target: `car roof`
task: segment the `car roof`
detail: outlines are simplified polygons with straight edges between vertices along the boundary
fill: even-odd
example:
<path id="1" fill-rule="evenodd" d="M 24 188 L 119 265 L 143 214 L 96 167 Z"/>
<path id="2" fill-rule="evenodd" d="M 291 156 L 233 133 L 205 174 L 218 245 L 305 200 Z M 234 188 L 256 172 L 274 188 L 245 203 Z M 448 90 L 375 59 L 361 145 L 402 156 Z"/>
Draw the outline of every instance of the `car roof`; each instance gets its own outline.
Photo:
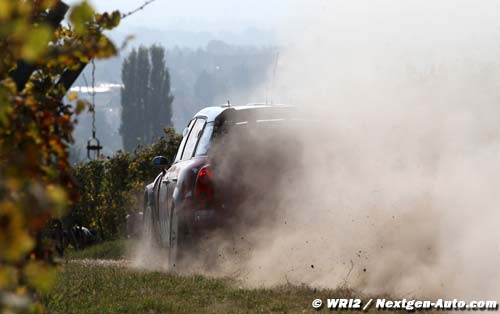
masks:
<path id="1" fill-rule="evenodd" d="M 274 111 L 283 109 L 288 108 L 295 108 L 295 106 L 280 104 L 273 105 L 269 104 L 252 104 L 236 106 L 232 106 L 226 104 L 226 105 L 207 107 L 201 110 L 195 114 L 194 118 L 206 118 L 208 122 L 212 122 L 216 120 L 220 116 L 223 114 L 226 114 L 230 112 L 234 112 L 236 114 L 245 114 L 253 112 Z"/>

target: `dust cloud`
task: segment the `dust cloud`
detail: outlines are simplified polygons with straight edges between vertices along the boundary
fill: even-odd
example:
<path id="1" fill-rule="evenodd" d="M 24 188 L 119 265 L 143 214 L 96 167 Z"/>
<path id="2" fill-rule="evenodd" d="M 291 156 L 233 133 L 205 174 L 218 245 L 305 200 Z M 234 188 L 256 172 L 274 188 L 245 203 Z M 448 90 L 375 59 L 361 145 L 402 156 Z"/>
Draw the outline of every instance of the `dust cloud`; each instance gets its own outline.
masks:
<path id="1" fill-rule="evenodd" d="M 279 178 L 249 176 L 261 197 L 246 203 L 246 210 L 262 218 L 257 223 L 214 236 L 218 258 L 215 269 L 207 273 L 234 276 L 247 284 L 261 286 L 289 283 L 333 288 L 344 285 L 365 293 L 426 297 L 491 298 L 500 296 L 500 228 L 500 62 L 500 3 L 494 1 L 296 1 L 297 12 L 281 30 L 286 47 L 281 53 L 273 80 L 272 98 L 274 102 L 296 105 L 315 121 L 314 126 L 293 126 L 295 145 L 280 145 L 280 153 L 268 157 L 270 161 L 282 160 L 286 164 Z M 253 159 L 255 151 L 239 146 L 239 152 Z M 264 134 L 257 138 L 263 143 L 272 143 Z M 241 167 L 239 177 L 247 177 Z"/>

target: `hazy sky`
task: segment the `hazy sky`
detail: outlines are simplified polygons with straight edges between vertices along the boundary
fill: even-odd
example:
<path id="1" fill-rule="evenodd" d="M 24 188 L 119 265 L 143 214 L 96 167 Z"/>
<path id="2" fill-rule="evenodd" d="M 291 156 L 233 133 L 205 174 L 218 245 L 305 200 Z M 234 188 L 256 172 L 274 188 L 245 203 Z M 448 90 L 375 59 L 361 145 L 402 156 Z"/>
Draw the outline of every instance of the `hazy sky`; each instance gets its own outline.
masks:
<path id="1" fill-rule="evenodd" d="M 121 23 L 117 33 L 131 33 L 144 42 L 155 41 L 181 45 L 190 44 L 203 46 L 206 41 L 214 38 L 232 42 L 243 42 L 249 37 L 245 31 L 251 27 L 276 36 L 278 44 L 296 42 L 299 37 L 317 38 L 319 45 L 326 37 L 334 36 L 345 45 L 360 44 L 364 46 L 383 45 L 396 41 L 403 41 L 412 46 L 428 45 L 435 47 L 446 45 L 457 47 L 464 46 L 471 48 L 477 45 L 497 46 L 500 38 L 500 1 L 492 0 L 475 1 L 471 0 L 453 0 L 427 1 L 409 0 L 405 1 L 393 0 L 256 0 L 249 1 L 242 0 L 156 0 L 144 9 L 129 17 Z M 109 11 L 117 9 L 123 12 L 127 12 L 143 4 L 145 0 L 91 0 L 98 11 Z M 189 38 L 196 32 L 212 33 L 212 37 L 208 36 Z M 221 32 L 238 33 L 240 37 L 222 36 Z M 167 31 L 186 31 L 191 33 L 172 34 Z M 318 25 L 324 28 L 324 20 L 328 20 L 327 29 L 318 29 Z M 256 43 L 263 36 L 256 35 Z M 75 3 L 79 0 L 66 0 L 70 3 Z"/>
<path id="2" fill-rule="evenodd" d="M 260 0 L 246 1 L 224 0 L 185 0 L 181 1 L 157 0 L 143 10 L 125 20 L 122 26 L 140 26 L 165 29 L 177 29 L 198 31 L 202 30 L 217 31 L 230 29 L 235 30 L 253 27 L 263 29 L 273 28 L 281 19 L 294 15 L 292 1 L 274 0 Z M 108 11 L 118 9 L 123 12 L 127 12 L 141 5 L 145 0 L 95 0 L 90 2 L 100 11 Z M 69 0 L 68 3 L 76 3 L 78 0 Z"/>

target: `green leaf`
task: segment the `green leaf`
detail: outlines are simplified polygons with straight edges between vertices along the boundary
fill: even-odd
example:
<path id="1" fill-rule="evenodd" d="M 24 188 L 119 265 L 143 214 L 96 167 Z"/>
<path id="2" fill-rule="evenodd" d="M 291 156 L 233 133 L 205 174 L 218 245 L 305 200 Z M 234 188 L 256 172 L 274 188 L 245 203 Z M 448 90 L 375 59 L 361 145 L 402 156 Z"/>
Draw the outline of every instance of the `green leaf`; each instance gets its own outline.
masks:
<path id="1" fill-rule="evenodd" d="M 86 107 L 90 107 L 90 105 L 87 101 L 83 100 L 78 100 L 76 106 L 75 112 L 76 114 L 80 114 Z"/>
<path id="2" fill-rule="evenodd" d="M 92 7 L 85 1 L 80 4 L 75 6 L 72 11 L 70 15 L 70 20 L 73 26 L 76 33 L 85 33 L 87 29 L 87 23 L 94 21 L 94 11 Z"/>
<path id="3" fill-rule="evenodd" d="M 110 29 L 114 28 L 119 25 L 119 24 L 121 20 L 121 13 L 118 11 L 113 11 L 111 16 L 109 28 Z"/>
<path id="4" fill-rule="evenodd" d="M 52 31 L 49 26 L 41 25 L 34 28 L 29 31 L 21 52 L 24 59 L 29 62 L 32 62 L 43 55 L 47 50 L 49 42 L 52 36 Z"/>

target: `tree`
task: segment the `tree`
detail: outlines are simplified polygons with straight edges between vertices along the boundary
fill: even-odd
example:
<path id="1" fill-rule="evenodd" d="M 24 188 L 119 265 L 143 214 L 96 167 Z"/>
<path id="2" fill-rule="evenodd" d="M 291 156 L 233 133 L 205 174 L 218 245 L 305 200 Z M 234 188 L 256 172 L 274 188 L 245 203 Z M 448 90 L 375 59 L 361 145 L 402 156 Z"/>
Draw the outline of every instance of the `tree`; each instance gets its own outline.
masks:
<path id="1" fill-rule="evenodd" d="M 75 116 L 89 104 L 78 100 L 75 107 L 61 101 L 75 77 L 90 59 L 110 57 L 116 53 L 115 47 L 103 34 L 103 30 L 115 28 L 122 17 L 118 11 L 97 15 L 86 1 L 73 7 L 69 15 L 70 27 L 59 25 L 60 20 L 50 18 L 55 12 L 62 18 L 69 7 L 58 1 L 27 0 L 23 1 L 5 0 L 1 3 L 0 44 L 0 249 L 0 312 L 28 311 L 35 312 L 42 311 L 41 305 L 31 302 L 38 292 L 46 290 L 53 284 L 55 268 L 50 266 L 52 251 L 41 242 L 40 232 L 51 218 L 61 217 L 68 206 L 77 200 L 77 192 L 69 161 L 69 146 L 73 141 L 72 132 L 76 121 Z M 68 99 L 76 101 L 76 94 L 69 94 Z"/>
<path id="2" fill-rule="evenodd" d="M 122 81 L 124 86 L 121 92 L 122 118 L 122 124 L 120 128 L 120 133 L 122 137 L 124 150 L 132 152 L 138 144 L 151 144 L 156 139 L 161 136 L 164 128 L 172 126 L 172 107 L 173 97 L 170 92 L 170 77 L 168 69 L 166 65 L 164 48 L 160 46 L 154 45 L 148 48 L 142 46 L 137 49 L 133 49 L 124 61 L 122 67 Z"/>
<path id="3" fill-rule="evenodd" d="M 140 109 L 138 105 L 139 103 L 137 83 L 138 79 L 136 74 L 137 60 L 137 50 L 134 49 L 124 61 L 122 65 L 122 81 L 125 87 L 121 89 L 121 95 L 122 113 L 121 111 L 122 123 L 120 129 L 120 133 L 122 136 L 123 146 L 127 151 L 136 144 L 136 139 L 139 133 L 134 128 L 139 124 L 138 117 Z"/>
<path id="4" fill-rule="evenodd" d="M 149 102 L 152 106 L 157 105 L 157 110 L 153 111 L 146 111 L 151 115 L 147 117 L 149 121 L 156 121 L 150 124 L 150 132 L 148 138 L 148 143 L 152 143 L 157 138 L 163 135 L 163 128 L 172 126 L 172 109 L 173 97 L 170 93 L 170 77 L 169 72 L 165 64 L 165 51 L 163 47 L 153 45 L 150 49 L 151 62 L 152 68 L 150 78 L 150 95 Z M 163 103 L 167 104 L 162 106 Z"/>

